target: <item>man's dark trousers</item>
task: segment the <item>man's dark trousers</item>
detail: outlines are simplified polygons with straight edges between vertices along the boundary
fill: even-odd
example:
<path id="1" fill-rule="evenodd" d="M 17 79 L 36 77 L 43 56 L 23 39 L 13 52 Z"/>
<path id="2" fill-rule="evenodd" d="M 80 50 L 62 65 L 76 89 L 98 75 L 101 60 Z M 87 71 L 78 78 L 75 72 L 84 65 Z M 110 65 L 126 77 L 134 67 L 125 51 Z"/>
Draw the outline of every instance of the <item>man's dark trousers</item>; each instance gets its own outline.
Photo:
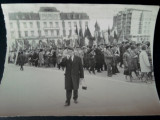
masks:
<path id="1" fill-rule="evenodd" d="M 72 95 L 72 91 L 73 91 L 73 99 L 76 100 L 78 99 L 78 90 L 72 90 L 73 89 L 69 90 L 66 90 L 66 98 L 67 98 L 66 102 L 69 103 L 70 103 L 70 102 Z"/>

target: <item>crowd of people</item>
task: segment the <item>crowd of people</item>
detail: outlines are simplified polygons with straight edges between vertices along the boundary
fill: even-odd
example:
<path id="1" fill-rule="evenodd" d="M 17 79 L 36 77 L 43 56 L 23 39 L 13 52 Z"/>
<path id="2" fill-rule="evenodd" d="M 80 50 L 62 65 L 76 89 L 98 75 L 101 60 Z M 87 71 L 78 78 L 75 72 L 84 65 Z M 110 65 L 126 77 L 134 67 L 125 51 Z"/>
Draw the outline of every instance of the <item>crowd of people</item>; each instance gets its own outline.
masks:
<path id="1" fill-rule="evenodd" d="M 87 46 L 74 48 L 74 53 L 75 55 L 80 57 L 82 61 L 83 67 L 84 69 L 88 70 L 90 74 L 96 74 L 103 71 L 107 71 L 107 76 L 110 77 L 119 73 L 120 73 L 119 69 L 120 67 L 124 69 L 123 73 L 121 74 L 124 74 L 126 79 L 128 79 L 128 76 L 131 82 L 134 79 L 138 79 L 143 81 L 152 80 L 153 68 L 151 54 L 150 46 L 150 42 L 147 41 L 143 43 L 127 42 L 129 41 L 125 42 L 124 42 L 111 45 L 105 44 L 98 45 L 98 46 L 94 45 L 91 47 Z M 27 51 L 27 50 L 19 52 L 18 57 L 16 63 L 17 65 L 21 65 L 21 70 L 23 70 L 23 65 L 26 64 L 37 67 L 57 67 L 58 69 L 62 69 L 64 70 L 65 68 L 62 63 L 62 59 L 67 55 L 68 47 L 64 47 L 66 48 L 62 48 L 40 49 L 36 49 Z M 137 78 L 133 78 L 133 73 L 135 73 L 136 77 Z M 16 54 L 12 55 L 12 56 L 15 61 L 15 55 Z M 9 56 L 9 63 L 11 60 L 11 56 Z"/>

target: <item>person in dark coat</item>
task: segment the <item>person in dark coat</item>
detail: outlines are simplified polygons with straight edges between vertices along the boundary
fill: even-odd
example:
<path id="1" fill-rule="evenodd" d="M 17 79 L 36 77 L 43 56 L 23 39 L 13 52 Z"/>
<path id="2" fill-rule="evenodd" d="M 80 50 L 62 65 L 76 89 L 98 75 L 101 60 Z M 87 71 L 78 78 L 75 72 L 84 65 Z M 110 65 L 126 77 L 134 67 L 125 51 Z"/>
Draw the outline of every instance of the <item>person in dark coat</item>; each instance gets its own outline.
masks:
<path id="1" fill-rule="evenodd" d="M 74 56 L 74 52 L 72 48 L 70 49 L 68 49 L 68 55 L 62 59 L 62 63 L 61 64 L 65 65 L 66 69 L 65 74 L 65 83 L 66 95 L 66 99 L 65 106 L 69 106 L 70 105 L 70 101 L 72 94 L 72 89 L 73 91 L 73 98 L 75 103 L 79 103 L 77 102 L 78 96 L 78 92 L 80 79 L 83 79 L 84 78 L 84 74 L 81 58 L 75 55 Z"/>
<path id="2" fill-rule="evenodd" d="M 127 80 L 127 76 L 131 77 L 130 78 L 130 81 L 132 81 L 133 77 L 132 78 L 131 72 L 133 71 L 134 67 L 133 63 L 132 62 L 131 48 L 131 46 L 130 45 L 126 45 L 126 51 L 123 56 L 124 70 L 124 74 Z"/>
<path id="3" fill-rule="evenodd" d="M 31 51 L 28 56 L 28 61 L 30 66 L 33 65 L 33 61 L 32 57 L 33 55 Z"/>
<path id="4" fill-rule="evenodd" d="M 148 41 L 145 42 L 147 49 L 146 51 L 149 59 L 149 62 L 151 66 L 151 72 L 148 73 L 148 76 L 152 81 L 153 79 L 152 80 L 153 76 L 152 74 L 153 70 L 152 57 L 151 53 L 150 42 Z"/>
<path id="5" fill-rule="evenodd" d="M 84 52 L 83 62 L 84 61 L 83 67 L 88 70 L 89 70 L 89 56 L 88 55 L 90 51 L 89 49 L 85 49 Z"/>
<path id="6" fill-rule="evenodd" d="M 138 70 L 140 70 L 140 69 L 139 56 L 141 52 L 141 43 L 137 43 L 135 52 L 136 52 L 137 57 L 138 56 L 137 60 Z"/>
<path id="7" fill-rule="evenodd" d="M 54 68 L 56 65 L 56 58 L 57 60 L 56 55 L 56 51 L 54 50 L 52 54 L 52 59 L 53 61 L 52 60 L 53 63 Z"/>
<path id="8" fill-rule="evenodd" d="M 112 76 L 112 66 L 113 58 L 113 54 L 111 50 L 109 45 L 106 45 L 106 49 L 104 51 L 104 60 L 107 66 L 107 76 L 110 77 Z"/>
<path id="9" fill-rule="evenodd" d="M 95 74 L 95 67 L 96 63 L 95 58 L 95 53 L 93 49 L 88 55 L 89 59 L 89 72 L 90 74 L 92 70 L 93 74 Z"/>
<path id="10" fill-rule="evenodd" d="M 35 49 L 33 56 L 32 55 L 33 62 L 36 68 L 37 66 L 38 68 L 38 59 L 39 57 L 37 52 L 36 51 Z"/>
<path id="11" fill-rule="evenodd" d="M 136 46 L 133 45 L 132 44 L 130 53 L 132 57 L 133 70 L 131 71 L 134 72 L 138 78 L 138 71 L 137 73 L 138 69 L 138 61 L 137 63 L 138 59 L 138 55 L 136 53 Z M 131 74 L 132 76 L 132 73 Z"/>
<path id="12" fill-rule="evenodd" d="M 120 66 L 122 69 L 123 61 L 123 55 L 125 51 L 125 45 L 123 41 L 120 47 Z"/>
<path id="13" fill-rule="evenodd" d="M 20 70 L 23 71 L 24 70 L 23 66 L 25 62 L 25 57 L 22 51 L 19 56 L 19 60 Z"/>
<path id="14" fill-rule="evenodd" d="M 17 58 L 16 65 L 20 65 L 19 62 L 21 52 L 18 52 L 18 57 Z"/>
<path id="15" fill-rule="evenodd" d="M 95 56 L 96 62 L 96 66 L 97 72 L 101 72 L 103 65 L 103 56 L 101 51 L 100 48 L 97 48 L 95 51 L 96 55 Z"/>
<path id="16" fill-rule="evenodd" d="M 61 63 L 63 52 L 61 49 L 61 48 L 57 50 L 57 56 L 56 54 L 57 58 L 57 65 L 58 69 L 61 69 Z"/>

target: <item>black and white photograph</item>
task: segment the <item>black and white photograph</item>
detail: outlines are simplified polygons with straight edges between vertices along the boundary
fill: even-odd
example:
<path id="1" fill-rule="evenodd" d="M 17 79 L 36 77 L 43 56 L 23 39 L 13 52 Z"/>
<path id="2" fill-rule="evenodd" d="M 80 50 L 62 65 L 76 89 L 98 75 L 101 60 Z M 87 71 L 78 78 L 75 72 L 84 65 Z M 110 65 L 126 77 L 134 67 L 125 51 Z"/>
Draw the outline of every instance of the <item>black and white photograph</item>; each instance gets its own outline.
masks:
<path id="1" fill-rule="evenodd" d="M 44 4 L 1 4 L 5 21 L 7 49 L 4 72 L 0 85 L 0 116 L 87 116 L 128 116 L 151 115 L 160 115 L 160 103 L 156 88 L 154 73 L 153 58 L 153 54 L 154 34 L 159 6 L 146 5 L 94 4 Z"/>

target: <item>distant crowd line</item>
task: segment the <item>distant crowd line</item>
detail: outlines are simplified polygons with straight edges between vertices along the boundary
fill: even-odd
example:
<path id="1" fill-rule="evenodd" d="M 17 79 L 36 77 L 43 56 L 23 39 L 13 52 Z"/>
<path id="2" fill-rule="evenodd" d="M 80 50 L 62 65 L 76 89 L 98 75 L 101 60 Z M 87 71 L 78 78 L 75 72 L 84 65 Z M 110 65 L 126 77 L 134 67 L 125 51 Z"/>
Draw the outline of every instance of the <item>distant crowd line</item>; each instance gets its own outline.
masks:
<path id="1" fill-rule="evenodd" d="M 104 44 L 96 46 L 95 45 L 91 47 L 87 46 L 74 48 L 74 54 L 80 57 L 82 61 L 83 67 L 83 68 L 87 70 L 91 73 L 96 74 L 96 70 L 98 72 L 107 71 L 107 75 L 108 77 L 112 77 L 112 75 L 117 75 L 115 74 L 120 73 L 119 68 L 118 70 L 119 67 L 124 68 L 124 72 L 125 78 L 129 77 L 130 81 L 134 79 L 138 79 L 146 82 L 153 79 L 153 70 L 152 59 L 151 55 L 150 42 L 147 41 L 143 43 L 127 42 L 129 41 L 111 45 L 105 44 Z M 29 64 L 30 66 L 41 67 L 57 67 L 58 69 L 62 69 L 64 70 L 65 68 L 62 63 L 62 59 L 67 56 L 68 47 L 64 48 L 58 48 L 44 49 L 24 50 L 19 52 L 18 54 L 17 61 L 16 58 L 16 53 L 11 51 L 8 57 L 8 63 L 13 63 L 16 61 L 16 64 L 21 66 L 20 70 L 23 70 L 23 65 L 25 64 Z M 137 78 L 133 78 L 132 72 L 133 73 L 134 72 Z"/>

